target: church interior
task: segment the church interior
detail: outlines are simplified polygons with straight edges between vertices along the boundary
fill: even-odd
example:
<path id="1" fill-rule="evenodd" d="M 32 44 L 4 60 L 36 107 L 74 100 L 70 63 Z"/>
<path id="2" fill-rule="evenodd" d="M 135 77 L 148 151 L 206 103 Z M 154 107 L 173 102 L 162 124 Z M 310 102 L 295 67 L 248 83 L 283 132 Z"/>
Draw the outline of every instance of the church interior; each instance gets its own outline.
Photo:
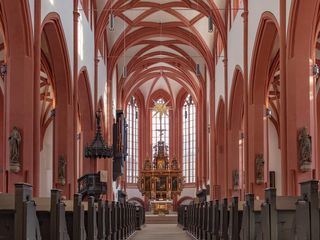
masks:
<path id="1" fill-rule="evenodd" d="M 0 239 L 13 240 L 122 240 L 129 239 L 268 240 L 320 240 L 320 90 L 320 0 L 50 0 L 0 0 Z"/>

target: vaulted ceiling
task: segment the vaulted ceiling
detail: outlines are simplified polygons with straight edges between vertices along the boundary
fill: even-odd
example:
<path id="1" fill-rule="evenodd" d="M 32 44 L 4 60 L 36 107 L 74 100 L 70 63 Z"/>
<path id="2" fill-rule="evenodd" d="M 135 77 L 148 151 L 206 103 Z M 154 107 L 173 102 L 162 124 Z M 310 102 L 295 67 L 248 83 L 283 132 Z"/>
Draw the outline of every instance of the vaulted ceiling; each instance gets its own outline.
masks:
<path id="1" fill-rule="evenodd" d="M 139 89 L 146 99 L 155 91 L 161 89 L 169 93 L 174 100 L 181 88 L 185 89 L 197 99 L 201 93 L 205 84 L 205 80 L 213 77 L 214 67 L 214 32 L 218 32 L 225 41 L 224 13 L 226 6 L 226 0 L 133 0 L 129 1 L 123 0 L 97 0 L 97 4 L 99 17 L 97 31 L 98 36 L 106 36 L 108 49 L 108 78 L 112 79 L 112 75 L 118 76 L 118 83 L 123 92 L 124 98 L 128 98 L 132 93 Z M 114 29 L 110 29 L 110 15 L 114 15 Z M 213 24 L 212 32 L 208 31 L 210 18 Z M 196 74 L 196 67 L 198 63 L 200 68 L 200 74 Z"/>

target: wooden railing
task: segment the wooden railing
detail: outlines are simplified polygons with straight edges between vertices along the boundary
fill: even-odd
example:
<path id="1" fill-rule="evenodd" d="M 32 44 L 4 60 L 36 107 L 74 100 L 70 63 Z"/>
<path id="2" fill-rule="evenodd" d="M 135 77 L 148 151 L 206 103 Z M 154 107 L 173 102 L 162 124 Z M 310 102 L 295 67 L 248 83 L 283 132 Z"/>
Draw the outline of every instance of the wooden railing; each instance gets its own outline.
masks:
<path id="1" fill-rule="evenodd" d="M 46 240 L 111 240 L 121 240 L 128 239 L 137 229 L 141 229 L 141 225 L 144 224 L 144 209 L 128 203 L 110 202 L 100 200 L 96 203 L 93 196 L 87 198 L 89 200 L 83 203 L 81 194 L 74 194 L 74 201 L 62 201 L 61 196 L 61 191 L 55 189 L 51 191 L 51 198 L 32 198 L 32 186 L 22 183 L 15 186 L 16 190 L 14 195 L 6 194 L 0 194 L 0 239 L 13 240 L 37 240 L 41 239 Z"/>
<path id="2" fill-rule="evenodd" d="M 178 210 L 178 223 L 191 235 L 195 238 L 201 240 L 206 239 L 255 240 L 316 240 L 320 239 L 320 213 L 319 202 L 318 181 L 308 181 L 301 184 L 301 197 L 290 197 L 276 196 L 276 188 L 270 188 L 265 190 L 265 201 L 260 201 L 255 199 L 253 194 L 247 194 L 245 201 L 239 201 L 237 197 L 230 199 L 226 199 L 187 205 L 181 205 Z"/>

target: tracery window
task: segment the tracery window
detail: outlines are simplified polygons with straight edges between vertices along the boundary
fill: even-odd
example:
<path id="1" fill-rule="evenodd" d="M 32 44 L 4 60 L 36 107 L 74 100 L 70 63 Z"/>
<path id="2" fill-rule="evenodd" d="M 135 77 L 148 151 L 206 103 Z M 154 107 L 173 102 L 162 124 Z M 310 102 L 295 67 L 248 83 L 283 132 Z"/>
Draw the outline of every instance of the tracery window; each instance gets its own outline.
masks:
<path id="1" fill-rule="evenodd" d="M 161 112 L 156 112 L 153 108 L 152 113 L 152 147 L 156 145 L 160 139 L 166 143 L 169 147 L 169 110 L 167 113 L 163 114 L 159 113 Z M 161 98 L 154 102 L 156 103 L 153 104 L 166 104 L 165 99 Z"/>
<path id="2" fill-rule="evenodd" d="M 191 95 L 188 95 L 185 101 L 182 109 L 183 119 L 183 174 L 187 183 L 195 183 L 195 174 L 196 144 L 196 107 L 193 100 Z"/>
<path id="3" fill-rule="evenodd" d="M 139 147 L 139 111 L 137 103 L 135 98 L 133 97 L 132 96 L 127 106 L 127 113 L 128 135 L 128 154 L 126 164 L 127 182 L 130 183 L 137 183 L 138 173 L 138 169 Z"/>

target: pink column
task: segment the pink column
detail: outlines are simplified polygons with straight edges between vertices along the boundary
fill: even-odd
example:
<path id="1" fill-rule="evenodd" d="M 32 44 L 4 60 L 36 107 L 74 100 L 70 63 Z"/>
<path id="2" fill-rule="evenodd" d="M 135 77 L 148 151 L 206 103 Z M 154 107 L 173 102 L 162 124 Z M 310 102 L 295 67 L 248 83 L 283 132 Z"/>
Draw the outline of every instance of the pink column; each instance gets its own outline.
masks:
<path id="1" fill-rule="evenodd" d="M 78 8 L 78 0 L 74 0 L 73 13 L 73 25 L 74 29 L 73 36 L 73 63 L 74 61 L 73 70 L 73 82 L 74 86 L 73 97 L 73 106 L 72 110 L 73 114 L 73 138 L 76 138 L 78 131 L 77 127 L 78 125 L 78 104 L 77 106 L 78 100 L 78 24 L 80 13 L 79 15 Z M 74 158 L 73 171 L 72 177 L 73 175 L 73 182 L 72 180 L 73 185 L 72 187 L 73 191 L 70 193 L 72 194 L 76 191 L 77 187 L 77 181 L 78 175 L 79 159 L 76 159 L 77 155 L 78 148 L 77 147 L 77 142 L 75 139 L 73 142 L 73 155 Z M 69 165 L 69 169 L 72 169 L 72 165 L 71 168 Z"/>
<path id="2" fill-rule="evenodd" d="M 41 1 L 35 1 L 34 34 L 34 90 L 34 149 L 33 147 L 34 155 L 34 174 L 33 191 L 35 196 L 39 196 L 39 191 L 40 169 L 40 81 L 41 49 Z"/>

